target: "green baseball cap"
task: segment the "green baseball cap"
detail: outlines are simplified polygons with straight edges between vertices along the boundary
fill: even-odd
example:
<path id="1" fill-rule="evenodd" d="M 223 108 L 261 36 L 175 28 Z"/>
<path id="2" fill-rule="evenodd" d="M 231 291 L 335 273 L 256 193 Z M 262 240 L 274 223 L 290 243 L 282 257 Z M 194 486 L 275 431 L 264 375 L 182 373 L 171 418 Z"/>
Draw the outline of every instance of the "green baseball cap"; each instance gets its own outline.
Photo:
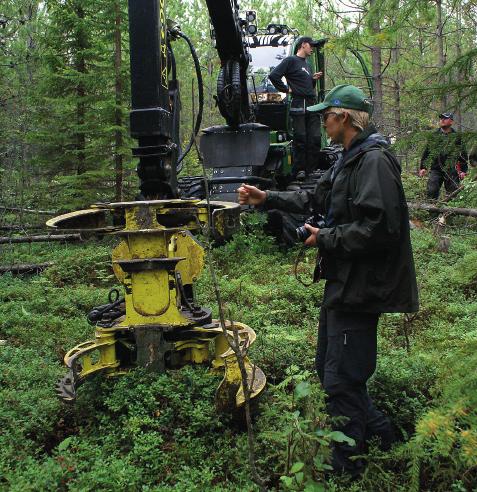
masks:
<path id="1" fill-rule="evenodd" d="M 352 109 L 366 112 L 370 114 L 372 113 L 373 107 L 372 100 L 366 97 L 362 90 L 352 85 L 338 85 L 331 90 L 326 96 L 322 103 L 308 107 L 308 111 L 315 112 L 320 112 L 331 107 L 337 107 L 345 109 Z"/>

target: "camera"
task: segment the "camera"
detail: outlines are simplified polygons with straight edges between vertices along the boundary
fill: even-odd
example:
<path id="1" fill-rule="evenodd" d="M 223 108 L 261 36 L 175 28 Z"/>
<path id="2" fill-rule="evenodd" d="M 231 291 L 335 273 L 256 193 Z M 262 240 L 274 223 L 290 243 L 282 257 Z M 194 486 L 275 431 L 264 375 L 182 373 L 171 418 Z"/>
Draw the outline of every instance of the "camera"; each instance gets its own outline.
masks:
<path id="1" fill-rule="evenodd" d="M 323 228 L 325 225 L 324 217 L 320 215 L 312 216 L 305 220 L 305 224 L 308 224 L 316 228 Z M 297 238 L 303 242 L 311 235 L 310 231 L 304 225 L 296 228 L 296 234 Z"/>
<path id="2" fill-rule="evenodd" d="M 320 164 L 320 169 L 328 169 L 334 165 L 341 157 L 343 152 L 343 146 L 336 144 L 331 144 L 319 150 L 318 157 Z"/>

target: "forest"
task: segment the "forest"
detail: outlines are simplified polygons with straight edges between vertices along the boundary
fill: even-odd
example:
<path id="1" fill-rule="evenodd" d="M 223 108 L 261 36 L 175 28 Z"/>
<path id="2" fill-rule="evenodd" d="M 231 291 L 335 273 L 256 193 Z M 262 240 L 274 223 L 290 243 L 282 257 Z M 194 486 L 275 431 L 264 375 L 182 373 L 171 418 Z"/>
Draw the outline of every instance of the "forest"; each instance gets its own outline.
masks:
<path id="1" fill-rule="evenodd" d="M 111 263 L 111 253 L 118 243 L 116 236 L 74 233 L 59 241 L 44 224 L 52 217 L 99 204 L 134 201 L 139 189 L 134 139 L 130 135 L 131 86 L 128 2 L 121 0 L 0 0 L 0 491 L 211 491 L 458 492 L 477 491 L 477 26 L 476 0 L 242 0 L 240 9 L 256 11 L 258 25 L 286 24 L 301 34 L 328 39 L 324 48 L 326 90 L 345 82 L 365 88 L 373 81 L 373 123 L 388 140 L 402 168 L 402 179 L 409 210 L 420 307 L 418 313 L 383 313 L 378 328 L 378 366 L 367 387 L 374 402 L 392 420 L 398 440 L 386 451 L 373 439 L 362 457 L 367 467 L 359 478 L 329 473 L 333 445 L 349 438 L 334 430 L 314 362 L 324 281 L 310 284 L 317 251 L 285 246 L 267 233 L 265 213 L 241 213 L 240 227 L 229 240 L 214 245 L 204 234 L 199 237 L 206 250 L 205 268 L 195 284 L 195 298 L 217 318 L 222 315 L 252 327 L 258 336 L 248 355 L 267 375 L 267 388 L 251 407 L 251 422 L 216 410 L 213 397 L 221 378 L 202 363 L 160 373 L 138 368 L 111 379 L 96 374 L 80 387 L 75 404 L 67 405 L 55 395 L 55 384 L 65 373 L 64 356 L 72 347 L 94 337 L 95 329 L 85 318 L 93 307 L 104 305 L 112 288 L 123 291 Z M 426 194 L 426 177 L 419 177 L 421 156 L 444 111 L 454 113 L 454 128 L 463 136 L 469 169 L 456 191 L 430 204 Z M 202 128 L 224 124 L 215 99 L 220 60 L 211 38 L 206 0 L 165 1 L 166 17 L 175 21 L 196 47 L 204 86 Z M 178 38 L 173 44 L 181 92 L 180 141 L 185 148 L 193 133 L 199 97 L 196 75 L 187 44 Z M 179 177 L 205 174 L 195 145 L 185 158 Z M 370 71 L 367 78 L 352 52 L 358 52 Z"/>

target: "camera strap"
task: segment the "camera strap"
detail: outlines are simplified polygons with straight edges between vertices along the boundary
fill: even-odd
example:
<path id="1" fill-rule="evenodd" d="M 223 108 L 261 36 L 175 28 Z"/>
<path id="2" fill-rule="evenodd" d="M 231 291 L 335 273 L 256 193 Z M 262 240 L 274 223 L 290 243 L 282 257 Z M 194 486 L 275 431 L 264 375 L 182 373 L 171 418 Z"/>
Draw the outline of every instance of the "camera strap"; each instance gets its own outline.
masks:
<path id="1" fill-rule="evenodd" d="M 319 282 L 321 278 L 321 266 L 322 258 L 318 249 L 317 248 L 317 253 L 316 264 L 313 275 L 313 278 L 311 282 L 306 282 L 301 279 L 298 274 L 298 267 L 304 258 L 307 247 L 304 245 L 302 245 L 299 251 L 295 260 L 294 267 L 294 275 L 297 281 L 305 287 L 309 287 L 315 283 Z"/>

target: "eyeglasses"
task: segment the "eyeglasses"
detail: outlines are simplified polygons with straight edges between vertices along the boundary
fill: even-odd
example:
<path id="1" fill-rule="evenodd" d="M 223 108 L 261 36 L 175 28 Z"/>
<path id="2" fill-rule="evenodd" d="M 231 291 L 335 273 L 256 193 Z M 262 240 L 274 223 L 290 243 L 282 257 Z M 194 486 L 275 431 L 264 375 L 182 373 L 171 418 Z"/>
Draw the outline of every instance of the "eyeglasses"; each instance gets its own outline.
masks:
<path id="1" fill-rule="evenodd" d="M 343 113 L 330 112 L 325 113 L 321 114 L 321 119 L 323 123 L 326 123 L 327 120 L 330 115 L 335 115 L 337 116 Z"/>

